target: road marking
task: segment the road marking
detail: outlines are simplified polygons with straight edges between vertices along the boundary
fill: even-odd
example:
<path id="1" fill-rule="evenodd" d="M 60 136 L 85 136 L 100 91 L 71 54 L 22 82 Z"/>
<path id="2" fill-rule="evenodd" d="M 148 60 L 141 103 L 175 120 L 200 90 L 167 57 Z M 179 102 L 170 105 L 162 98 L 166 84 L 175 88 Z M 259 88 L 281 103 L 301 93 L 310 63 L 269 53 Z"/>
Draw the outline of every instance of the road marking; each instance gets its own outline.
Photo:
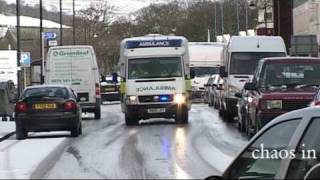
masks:
<path id="1" fill-rule="evenodd" d="M 11 132 L 0 138 L 0 142 L 1 142 L 9 138 L 15 134 L 15 131 Z"/>

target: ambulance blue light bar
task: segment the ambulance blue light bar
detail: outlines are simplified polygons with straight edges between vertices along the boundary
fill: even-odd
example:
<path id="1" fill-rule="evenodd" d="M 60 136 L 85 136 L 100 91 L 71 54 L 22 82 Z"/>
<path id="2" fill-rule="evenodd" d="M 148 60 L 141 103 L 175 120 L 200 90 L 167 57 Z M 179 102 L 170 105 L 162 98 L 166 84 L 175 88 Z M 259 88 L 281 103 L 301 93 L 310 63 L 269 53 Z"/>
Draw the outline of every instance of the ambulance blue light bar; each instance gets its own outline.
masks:
<path id="1" fill-rule="evenodd" d="M 126 43 L 126 47 L 127 49 L 140 48 L 145 48 L 162 47 L 181 47 L 182 45 L 182 40 L 180 39 L 173 39 L 169 40 L 154 40 L 136 41 L 129 41 Z"/>

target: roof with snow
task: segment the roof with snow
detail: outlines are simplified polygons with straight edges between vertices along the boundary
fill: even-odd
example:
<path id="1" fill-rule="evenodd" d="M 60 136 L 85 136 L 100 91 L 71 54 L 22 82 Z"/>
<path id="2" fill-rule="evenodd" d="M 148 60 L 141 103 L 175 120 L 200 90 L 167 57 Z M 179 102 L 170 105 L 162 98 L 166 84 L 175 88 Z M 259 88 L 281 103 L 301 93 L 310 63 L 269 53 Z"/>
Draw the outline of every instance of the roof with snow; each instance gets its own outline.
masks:
<path id="1" fill-rule="evenodd" d="M 40 27 L 40 19 L 24 16 L 20 16 L 20 26 L 23 27 Z M 0 14 L 0 26 L 11 27 L 15 27 L 16 25 L 16 16 L 6 16 L 2 14 Z M 43 27 L 46 28 L 60 28 L 60 24 L 52 21 L 47 20 L 43 20 Z M 61 27 L 66 28 L 72 28 L 69 26 L 64 25 Z"/>

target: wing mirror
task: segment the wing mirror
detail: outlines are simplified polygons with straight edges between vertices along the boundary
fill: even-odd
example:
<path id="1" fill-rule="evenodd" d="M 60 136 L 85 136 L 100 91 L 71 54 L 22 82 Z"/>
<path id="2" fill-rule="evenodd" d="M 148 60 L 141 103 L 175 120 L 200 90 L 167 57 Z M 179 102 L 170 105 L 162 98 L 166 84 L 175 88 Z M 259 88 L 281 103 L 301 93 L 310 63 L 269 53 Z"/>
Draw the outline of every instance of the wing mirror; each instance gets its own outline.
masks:
<path id="1" fill-rule="evenodd" d="M 249 82 L 245 84 L 244 87 L 245 90 L 257 90 L 256 84 L 251 82 Z"/>
<path id="2" fill-rule="evenodd" d="M 194 70 L 190 70 L 190 78 L 193 79 L 195 78 L 195 71 Z"/>
<path id="3" fill-rule="evenodd" d="M 206 177 L 205 180 L 219 180 L 224 179 L 220 176 L 208 176 L 210 177 Z"/>

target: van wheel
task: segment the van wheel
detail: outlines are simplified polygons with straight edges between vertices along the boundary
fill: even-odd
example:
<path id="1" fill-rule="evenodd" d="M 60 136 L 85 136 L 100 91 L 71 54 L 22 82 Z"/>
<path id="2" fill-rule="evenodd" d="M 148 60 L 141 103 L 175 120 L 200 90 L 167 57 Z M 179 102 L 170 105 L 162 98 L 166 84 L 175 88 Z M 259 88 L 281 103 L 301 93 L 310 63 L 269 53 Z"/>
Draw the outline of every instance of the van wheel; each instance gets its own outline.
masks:
<path id="1" fill-rule="evenodd" d="M 94 114 L 94 119 L 99 120 L 101 119 L 101 107 L 99 106 L 100 107 L 96 107 Z"/>
<path id="2" fill-rule="evenodd" d="M 23 128 L 17 125 L 16 126 L 16 139 L 19 140 L 23 140 L 27 138 L 27 131 Z"/>
<path id="3" fill-rule="evenodd" d="M 177 112 L 176 117 L 176 124 L 188 124 L 188 116 L 189 114 L 187 109 L 185 107 L 182 111 L 181 109 L 181 112 Z"/>
<path id="4" fill-rule="evenodd" d="M 127 126 L 134 126 L 139 124 L 139 122 L 138 118 L 133 116 L 126 113 L 125 116 L 125 121 Z"/>

